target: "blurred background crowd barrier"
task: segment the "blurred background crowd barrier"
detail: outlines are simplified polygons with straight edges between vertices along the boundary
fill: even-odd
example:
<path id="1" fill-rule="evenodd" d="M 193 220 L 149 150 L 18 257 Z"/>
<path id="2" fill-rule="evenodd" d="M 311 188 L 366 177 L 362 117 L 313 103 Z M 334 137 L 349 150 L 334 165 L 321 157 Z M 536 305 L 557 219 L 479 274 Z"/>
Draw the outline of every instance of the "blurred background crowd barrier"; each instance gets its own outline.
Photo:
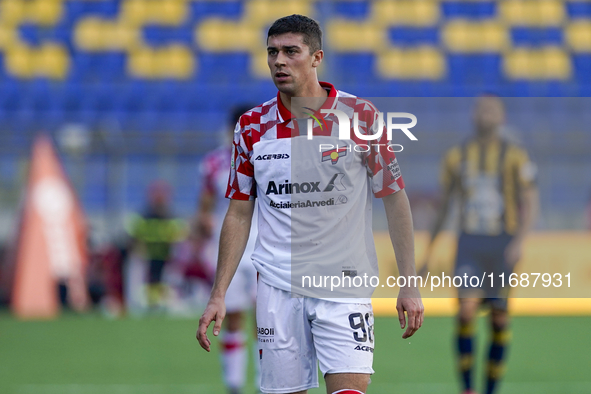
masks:
<path id="1" fill-rule="evenodd" d="M 147 186 L 156 179 L 164 179 L 172 186 L 171 207 L 176 216 L 188 220 L 195 213 L 200 187 L 198 164 L 204 154 L 221 143 L 232 107 L 246 103 L 258 104 L 276 95 L 266 64 L 265 37 L 269 25 L 281 16 L 299 12 L 317 19 L 324 30 L 325 61 L 320 68 L 320 79 L 333 83 L 337 88 L 364 97 L 398 97 L 405 112 L 417 113 L 416 144 L 408 142 L 399 157 L 413 207 L 417 231 L 428 229 L 437 200 L 439 163 L 446 149 L 466 138 L 471 131 L 472 99 L 458 99 L 488 92 L 507 98 L 508 133 L 520 140 L 538 164 L 542 209 L 538 230 L 586 230 L 590 223 L 588 207 L 591 194 L 591 110 L 591 51 L 591 2 L 578 0 L 511 0 L 489 1 L 382 0 L 370 1 L 246 0 L 197 1 L 185 0 L 1 0 L 0 7 L 0 244 L 3 248 L 2 300 L 7 301 L 11 280 L 9 262 L 18 229 L 33 141 L 38 132 L 45 132 L 54 143 L 87 218 L 91 248 L 123 242 L 127 217 L 145 207 Z M 378 219 L 377 230 L 385 228 Z"/>

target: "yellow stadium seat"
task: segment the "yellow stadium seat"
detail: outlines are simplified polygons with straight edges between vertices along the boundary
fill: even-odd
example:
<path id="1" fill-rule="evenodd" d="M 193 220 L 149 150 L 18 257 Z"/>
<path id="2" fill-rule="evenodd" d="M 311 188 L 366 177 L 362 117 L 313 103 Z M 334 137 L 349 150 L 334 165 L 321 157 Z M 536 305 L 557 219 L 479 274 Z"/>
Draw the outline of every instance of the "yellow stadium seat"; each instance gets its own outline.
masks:
<path id="1" fill-rule="evenodd" d="M 104 47 L 103 25 L 104 21 L 98 18 L 91 17 L 81 20 L 74 28 L 74 42 L 77 47 L 83 50 L 92 51 L 101 51 Z"/>
<path id="2" fill-rule="evenodd" d="M 21 0 L 5 0 L 0 2 L 0 19 L 3 25 L 8 26 L 15 26 L 19 24 L 26 18 L 27 10 L 26 3 Z"/>
<path id="3" fill-rule="evenodd" d="M 32 0 L 27 3 L 26 12 L 27 10 L 27 19 L 33 23 L 44 26 L 52 26 L 58 23 L 62 17 L 63 9 L 63 0 Z"/>
<path id="4" fill-rule="evenodd" d="M 181 45 L 172 45 L 167 47 L 159 49 L 154 49 L 146 47 L 139 47 L 129 53 L 127 64 L 127 68 L 130 75 L 140 78 L 149 79 L 189 79 L 195 74 L 195 60 L 191 49 Z"/>
<path id="5" fill-rule="evenodd" d="M 158 58 L 159 60 L 156 65 L 155 73 L 159 78 L 180 79 L 189 79 L 195 74 L 195 61 L 193 53 L 190 48 L 182 45 L 177 45 L 175 44 L 163 49 L 159 51 Z"/>
<path id="6" fill-rule="evenodd" d="M 309 0 L 253 0 L 245 2 L 245 10 L 243 18 L 243 21 L 248 21 L 248 23 L 259 26 L 263 26 L 271 23 L 275 20 L 281 17 L 293 14 L 301 14 L 313 17 L 313 8 Z"/>
<path id="7" fill-rule="evenodd" d="M 35 74 L 36 60 L 34 52 L 26 46 L 21 44 L 18 44 L 6 49 L 5 56 L 5 66 L 7 73 L 19 78 L 28 79 L 32 78 Z"/>
<path id="8" fill-rule="evenodd" d="M 255 77 L 268 79 L 270 76 L 270 72 L 267 61 L 267 54 L 265 50 L 262 50 L 251 53 L 250 66 L 251 72 Z"/>
<path id="9" fill-rule="evenodd" d="M 128 26 L 120 22 L 115 21 L 105 25 L 104 30 L 106 30 L 106 36 L 105 49 L 112 50 L 126 50 L 138 45 L 141 41 L 141 31 L 137 28 Z"/>
<path id="10" fill-rule="evenodd" d="M 74 29 L 74 41 L 77 47 L 83 50 L 90 51 L 94 51 L 125 50 L 137 45 L 141 37 L 139 28 L 126 25 L 116 21 L 103 20 L 98 18 L 91 17 L 81 20 Z"/>
<path id="11" fill-rule="evenodd" d="M 508 78 L 513 79 L 538 80 L 567 80 L 571 78 L 572 72 L 572 67 L 569 55 L 561 48 L 552 47 L 540 49 L 526 49 L 522 48 L 516 49 L 504 55 L 503 64 L 503 69 Z"/>
<path id="12" fill-rule="evenodd" d="M 124 0 L 121 4 L 120 8 L 119 15 L 120 20 L 127 24 L 135 26 L 143 25 L 145 21 L 149 19 L 149 8 L 148 4 L 150 0 Z"/>
<path id="13" fill-rule="evenodd" d="M 395 1 L 389 0 L 378 0 L 373 3 L 370 20 L 375 23 L 381 26 L 399 25 L 410 26 L 431 26 L 436 24 L 440 17 L 440 6 L 437 1 L 427 0 L 399 0 Z"/>
<path id="14" fill-rule="evenodd" d="M 454 20 L 444 26 L 442 30 L 442 38 L 445 45 L 451 52 L 482 53 L 485 52 L 499 52 L 509 47 L 510 41 L 509 33 L 506 27 L 496 21 L 471 22 L 463 20 Z"/>
<path id="15" fill-rule="evenodd" d="M 121 3 L 120 19 L 126 23 L 136 26 L 141 26 L 148 23 L 153 24 L 169 26 L 179 26 L 185 21 L 189 12 L 188 5 L 186 0 L 126 0 Z"/>
<path id="16" fill-rule="evenodd" d="M 67 76 L 69 69 L 70 61 L 67 50 L 60 45 L 50 43 L 42 46 L 38 51 L 36 55 L 36 75 L 57 80 L 62 80 Z"/>
<path id="17" fill-rule="evenodd" d="M 212 19 L 205 20 L 205 21 L 198 25 L 195 31 L 195 40 L 201 49 L 212 51 L 249 51 L 258 49 L 264 44 L 264 40 L 261 29 L 245 23 L 237 23 L 221 19 Z"/>
<path id="18" fill-rule="evenodd" d="M 149 79 L 154 79 L 156 76 L 156 69 L 157 67 L 156 62 L 158 61 L 157 56 L 152 49 L 145 47 L 139 47 L 129 53 L 127 59 L 127 69 L 129 74 L 135 77 Z"/>
<path id="19" fill-rule="evenodd" d="M 416 48 L 406 49 L 392 48 L 378 55 L 377 62 L 377 70 L 382 77 L 387 78 L 403 79 L 436 80 L 443 78 L 446 73 L 446 64 L 445 57 L 437 48 L 426 46 Z"/>
<path id="20" fill-rule="evenodd" d="M 162 24 L 170 26 L 178 26 L 185 22 L 186 18 L 189 13 L 188 5 L 187 1 L 183 0 L 168 0 L 160 3 L 160 7 L 158 7 L 158 16 L 154 15 L 152 17 Z"/>
<path id="21" fill-rule="evenodd" d="M 565 29 L 565 35 L 566 41 L 571 49 L 576 52 L 591 52 L 591 21 L 587 20 L 581 20 L 579 21 L 574 21 L 567 25 Z"/>
<path id="22" fill-rule="evenodd" d="M 328 23 L 326 29 L 328 43 L 333 50 L 344 52 L 369 52 L 376 51 L 388 46 L 388 41 L 387 32 L 385 28 L 381 28 L 373 24 L 365 22 L 361 23 L 343 20 L 333 20 Z"/>
<path id="23" fill-rule="evenodd" d="M 8 26 L 0 24 L 0 50 L 8 47 L 12 45 L 18 41 L 18 32 L 16 28 L 12 26 Z"/>
<path id="24" fill-rule="evenodd" d="M 504 22 L 510 25 L 529 26 L 560 26 L 564 21 L 566 16 L 565 5 L 563 1 L 555 0 L 505 0 L 499 2 L 499 14 Z"/>

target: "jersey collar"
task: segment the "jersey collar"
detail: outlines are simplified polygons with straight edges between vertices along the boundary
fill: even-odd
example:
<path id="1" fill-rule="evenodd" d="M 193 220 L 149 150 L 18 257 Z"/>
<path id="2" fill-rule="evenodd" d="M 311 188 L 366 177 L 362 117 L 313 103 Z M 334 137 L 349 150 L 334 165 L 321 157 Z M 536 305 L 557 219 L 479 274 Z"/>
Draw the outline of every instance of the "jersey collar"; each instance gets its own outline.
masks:
<path id="1" fill-rule="evenodd" d="M 334 108 L 337 101 L 336 99 L 337 95 L 337 90 L 331 83 L 319 81 L 319 83 L 324 89 L 328 90 L 328 95 L 327 99 L 320 109 L 329 109 Z M 283 104 L 280 97 L 280 93 L 278 91 L 277 95 L 277 99 L 278 117 L 280 123 L 289 122 L 293 117 L 291 113 Z"/>

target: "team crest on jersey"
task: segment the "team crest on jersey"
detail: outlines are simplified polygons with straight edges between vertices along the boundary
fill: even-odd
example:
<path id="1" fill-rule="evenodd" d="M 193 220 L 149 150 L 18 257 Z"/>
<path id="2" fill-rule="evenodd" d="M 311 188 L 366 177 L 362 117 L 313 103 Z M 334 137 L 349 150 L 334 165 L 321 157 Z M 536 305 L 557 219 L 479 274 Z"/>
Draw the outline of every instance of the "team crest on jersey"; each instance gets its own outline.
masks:
<path id="1" fill-rule="evenodd" d="M 345 146 L 343 147 L 337 147 L 332 149 L 326 150 L 321 151 L 321 162 L 330 161 L 332 165 L 336 164 L 341 156 L 346 156 L 347 152 L 347 147 Z"/>

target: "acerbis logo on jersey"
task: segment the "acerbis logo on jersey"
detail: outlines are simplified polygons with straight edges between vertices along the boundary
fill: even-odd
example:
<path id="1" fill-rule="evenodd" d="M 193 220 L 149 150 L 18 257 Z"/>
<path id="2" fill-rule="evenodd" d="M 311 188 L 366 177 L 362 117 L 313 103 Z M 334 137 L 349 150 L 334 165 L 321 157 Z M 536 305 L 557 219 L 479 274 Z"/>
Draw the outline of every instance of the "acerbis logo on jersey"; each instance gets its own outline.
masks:
<path id="1" fill-rule="evenodd" d="M 357 345 L 354 349 L 354 350 L 358 350 L 362 351 L 369 352 L 373 353 L 375 348 L 368 346 Z"/>
<path id="2" fill-rule="evenodd" d="M 265 195 L 273 194 L 277 195 L 306 193 L 331 192 L 334 188 L 338 191 L 343 191 L 347 189 L 342 182 L 345 174 L 341 173 L 336 173 L 331 179 L 323 190 L 320 189 L 320 182 L 311 182 L 291 183 L 287 180 L 283 183 L 277 185 L 275 181 L 270 181 L 269 180 Z"/>
<path id="3" fill-rule="evenodd" d="M 282 159 L 286 159 L 290 158 L 289 154 L 283 154 L 279 153 L 281 154 L 270 154 L 260 155 L 255 158 L 255 160 L 269 160 Z"/>

